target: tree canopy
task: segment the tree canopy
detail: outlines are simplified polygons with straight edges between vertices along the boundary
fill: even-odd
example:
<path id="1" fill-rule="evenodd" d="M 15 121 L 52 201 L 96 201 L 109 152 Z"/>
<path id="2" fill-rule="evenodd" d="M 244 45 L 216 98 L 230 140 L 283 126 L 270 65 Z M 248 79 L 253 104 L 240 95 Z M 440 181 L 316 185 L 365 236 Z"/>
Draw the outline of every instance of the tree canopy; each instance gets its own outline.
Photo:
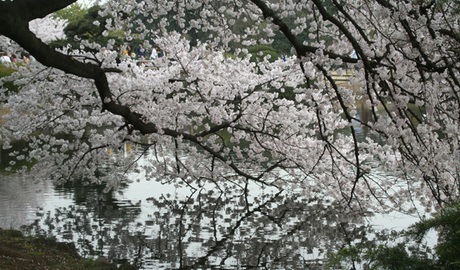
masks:
<path id="1" fill-rule="evenodd" d="M 126 43 L 141 39 L 145 48 L 158 47 L 166 56 L 149 66 L 120 56 L 113 38 L 102 44 L 89 40 L 80 40 L 80 47 L 56 49 L 39 39 L 29 28 L 29 22 L 65 8 L 76 0 L 15 0 L 0 2 L 0 34 L 12 39 L 39 62 L 21 69 L 3 81 L 14 81 L 19 90 L 12 92 L 3 87 L 0 97 L 9 111 L 2 129 L 3 148 L 8 148 L 12 140 L 25 140 L 28 144 L 27 154 L 14 153 L 18 159 L 35 160 L 41 174 L 47 174 L 60 181 L 80 176 L 115 187 L 125 171 L 140 166 L 149 177 L 198 186 L 209 182 L 224 186 L 227 181 L 244 186 L 250 180 L 271 187 L 299 189 L 309 195 L 335 199 L 353 208 L 373 207 L 379 210 L 409 210 L 415 207 L 413 199 L 420 201 L 428 210 L 457 198 L 459 191 L 459 119 L 460 115 L 459 72 L 460 43 L 458 1 L 331 0 L 291 1 L 236 0 L 232 1 L 139 1 L 133 0 L 109 1 L 101 6 L 100 16 L 108 19 L 94 22 L 104 27 L 103 36 L 115 31 L 123 31 Z M 100 170 L 111 153 L 106 149 L 118 149 L 125 141 L 141 145 L 153 153 L 142 163 L 136 155 L 117 160 L 110 173 Z M 271 45 L 280 33 L 290 48 L 286 58 L 262 53 L 255 58 L 250 55 L 252 46 Z M 370 119 L 363 119 L 357 112 L 361 105 L 370 110 Z M 340 84 L 335 78 L 346 73 L 351 75 L 347 85 Z M 395 177 L 382 179 L 378 173 L 383 170 L 391 171 Z M 359 130 L 364 128 L 368 134 L 363 140 L 359 136 Z"/>

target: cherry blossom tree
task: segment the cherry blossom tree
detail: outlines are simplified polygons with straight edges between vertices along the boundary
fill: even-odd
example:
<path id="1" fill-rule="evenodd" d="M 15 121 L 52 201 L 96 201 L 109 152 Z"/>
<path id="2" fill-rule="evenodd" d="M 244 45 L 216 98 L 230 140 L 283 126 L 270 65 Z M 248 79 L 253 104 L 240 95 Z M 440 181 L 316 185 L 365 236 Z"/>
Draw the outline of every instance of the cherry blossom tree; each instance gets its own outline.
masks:
<path id="1" fill-rule="evenodd" d="M 34 33 L 35 33 L 37 37 L 41 39 L 43 42 L 48 43 L 55 40 L 65 38 L 64 28 L 67 24 L 67 21 L 59 18 L 53 18 L 50 14 L 42 19 L 37 19 L 30 21 L 29 25 L 29 29 Z"/>
<path id="2" fill-rule="evenodd" d="M 14 153 L 18 159 L 36 160 L 37 175 L 50 175 L 57 180 L 68 180 L 80 175 L 93 182 L 106 182 L 109 187 L 115 186 L 127 170 L 137 167 L 146 171 L 148 177 L 195 186 L 210 182 L 223 187 L 228 183 L 238 184 L 243 188 L 251 181 L 270 187 L 297 189 L 312 197 L 333 198 L 353 208 L 373 206 L 377 210 L 412 210 L 415 198 L 429 209 L 457 198 L 459 191 L 459 57 L 460 53 L 459 4 L 455 1 L 332 0 L 290 1 L 237 0 L 233 1 L 146 1 L 124 0 L 106 2 L 100 14 L 107 17 L 103 36 L 113 31 L 124 31 L 126 41 L 142 40 L 145 48 L 158 47 L 166 56 L 149 66 L 120 56 L 113 40 L 104 45 L 82 41 L 80 48 L 53 49 L 29 30 L 29 21 L 42 18 L 75 2 L 71 0 L 14 0 L 0 2 L 0 33 L 16 42 L 35 57 L 39 63 L 21 68 L 5 81 L 14 81 L 19 90 L 2 89 L 1 98 L 10 111 L 2 128 L 3 147 L 8 148 L 12 140 L 26 140 L 30 146 L 26 153 Z M 280 33 L 291 49 L 286 59 L 260 55 L 254 60 L 247 49 L 255 45 L 270 45 Z M 143 146 L 149 154 L 140 165 L 139 154 L 117 159 L 109 169 L 106 160 L 114 157 L 110 149 L 117 149 L 127 142 Z M 364 119 L 357 114 L 360 106 L 368 108 L 371 119 Z M 348 83 L 342 84 L 335 78 L 346 73 L 351 75 Z M 394 177 L 379 178 L 380 171 L 391 171 Z M 369 133 L 363 140 L 358 137 L 362 127 Z"/>

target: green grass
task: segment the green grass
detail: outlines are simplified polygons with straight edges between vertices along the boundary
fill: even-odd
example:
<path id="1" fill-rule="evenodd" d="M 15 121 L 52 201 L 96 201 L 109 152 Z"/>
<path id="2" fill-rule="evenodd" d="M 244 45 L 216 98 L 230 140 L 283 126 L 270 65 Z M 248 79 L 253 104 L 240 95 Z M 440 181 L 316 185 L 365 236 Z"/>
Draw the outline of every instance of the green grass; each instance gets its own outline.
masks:
<path id="1" fill-rule="evenodd" d="M 0 64 L 0 78 L 2 78 L 10 75 L 16 71 L 14 68 L 6 66 Z M 9 82 L 4 82 L 3 87 L 5 87 L 10 91 L 17 91 L 18 88 L 15 84 L 14 86 L 14 82 L 8 81 Z"/>
<path id="2" fill-rule="evenodd" d="M 0 66 L 0 78 L 3 77 L 11 75 L 15 70 L 16 69 L 7 66 L 1 65 Z"/>
<path id="3" fill-rule="evenodd" d="M 4 230 L 0 229 L 0 269 L 4 270 L 17 269 L 51 269 L 74 270 L 74 269 L 89 270 L 135 269 L 134 267 L 127 265 L 119 268 L 115 265 L 103 260 L 89 260 L 80 257 L 73 245 L 65 243 L 60 243 L 54 240 L 47 238 L 28 237 L 23 235 L 20 231 L 14 230 Z"/>

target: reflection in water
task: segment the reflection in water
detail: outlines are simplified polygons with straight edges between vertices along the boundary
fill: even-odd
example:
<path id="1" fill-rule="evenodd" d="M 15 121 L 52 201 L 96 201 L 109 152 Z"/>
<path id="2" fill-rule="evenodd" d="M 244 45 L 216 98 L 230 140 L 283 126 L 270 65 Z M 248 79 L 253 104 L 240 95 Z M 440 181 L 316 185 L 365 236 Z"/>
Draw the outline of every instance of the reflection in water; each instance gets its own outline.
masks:
<path id="1" fill-rule="evenodd" d="M 27 228 L 30 233 L 45 233 L 76 244 L 84 256 L 105 256 L 116 261 L 128 260 L 144 269 L 156 269 L 161 267 L 183 269 L 195 269 L 211 265 L 215 268 L 239 267 L 246 269 L 257 267 L 292 269 L 320 269 L 325 252 L 339 248 L 352 238 L 364 236 L 364 228 L 356 215 L 337 208 L 333 203 L 302 197 L 301 193 L 290 191 L 277 192 L 269 191 L 261 192 L 256 185 L 244 191 L 230 187 L 224 191 L 213 188 L 197 190 L 180 189 L 170 186 L 161 185 L 155 182 L 144 181 L 133 183 L 133 191 L 128 187 L 123 194 L 113 194 L 118 200 L 111 199 L 105 194 L 91 190 L 85 200 L 74 206 L 60 208 L 54 212 L 45 213 L 42 218 Z M 134 202 L 126 200 L 126 194 L 138 194 Z M 150 191 L 150 195 L 134 192 L 140 187 Z M 165 189 L 167 193 L 158 192 L 151 194 Z"/>
<path id="2" fill-rule="evenodd" d="M 44 209 L 47 210 L 51 210 L 61 206 L 70 204 L 71 202 L 70 195 L 58 194 L 54 189 L 52 184 L 46 181 L 34 182 L 26 175 L 10 175 L 0 173 L 0 228 L 17 228 L 22 225 L 31 223 L 35 219 L 40 216 Z"/>
<path id="3" fill-rule="evenodd" d="M 146 180 L 142 175 L 133 173 L 129 179 L 137 180 L 115 192 L 104 193 L 101 186 L 69 186 L 54 188 L 46 181 L 35 184 L 28 181 L 27 177 L 0 176 L 0 227 L 18 227 L 24 224 L 31 224 L 21 227 L 28 233 L 52 236 L 64 241 L 73 242 L 84 257 L 104 256 L 115 261 L 129 261 L 142 269 L 202 269 L 208 267 L 226 269 L 324 269 L 323 260 L 329 251 L 334 251 L 353 241 L 360 241 L 368 238 L 364 220 L 356 213 L 351 213 L 324 199 L 306 197 L 301 191 L 288 190 L 277 191 L 253 185 L 243 189 L 230 186 L 206 186 L 198 190 Z M 369 111 L 360 110 L 359 120 L 365 123 L 369 117 Z M 362 139 L 366 131 L 359 123 L 355 123 L 357 131 Z"/>

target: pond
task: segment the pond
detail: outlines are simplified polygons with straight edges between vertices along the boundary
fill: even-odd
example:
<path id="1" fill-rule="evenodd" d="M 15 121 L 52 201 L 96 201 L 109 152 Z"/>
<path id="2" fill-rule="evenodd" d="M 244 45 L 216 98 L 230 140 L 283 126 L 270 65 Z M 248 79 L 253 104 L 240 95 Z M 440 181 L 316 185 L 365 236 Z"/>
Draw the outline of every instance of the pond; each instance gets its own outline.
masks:
<path id="1" fill-rule="evenodd" d="M 76 184 L 57 187 L 45 179 L 33 183 L 27 175 L 0 174 L 0 228 L 19 228 L 30 234 L 54 237 L 60 240 L 74 243 L 82 256 L 92 258 L 102 256 L 116 262 L 128 261 L 141 269 L 263 269 L 323 269 L 328 254 L 353 242 L 367 241 L 373 238 L 372 229 L 403 229 L 417 221 L 419 217 L 393 213 L 389 215 L 364 215 L 351 212 L 326 199 L 306 197 L 302 190 L 286 190 L 280 191 L 252 184 L 245 191 L 226 182 L 218 186 L 209 185 L 196 189 L 146 179 L 142 172 L 133 172 L 127 177 L 132 181 L 115 192 L 104 193 L 102 186 L 83 186 Z M 357 129 L 363 137 L 365 130 Z"/>
<path id="2" fill-rule="evenodd" d="M 132 173 L 129 177 L 133 182 L 115 192 L 104 193 L 101 186 L 79 186 L 55 187 L 47 181 L 32 182 L 25 176 L 1 175 L 0 188 L 0 228 L 19 228 L 31 234 L 51 236 L 63 241 L 73 242 L 83 257 L 104 256 L 116 262 L 130 261 L 141 269 L 202 269 L 210 266 L 214 269 L 246 269 L 262 267 L 273 269 L 322 269 L 327 252 L 336 250 L 353 241 L 371 239 L 368 226 L 371 222 L 374 226 L 401 229 L 417 220 L 412 216 L 392 216 L 364 217 L 356 213 L 351 213 L 329 201 L 305 197 L 300 190 L 285 190 L 281 192 L 260 187 L 253 183 L 246 191 L 228 186 L 206 186 L 198 190 L 146 180 L 141 173 Z"/>
<path id="3" fill-rule="evenodd" d="M 333 205 L 303 198 L 294 192 L 277 193 L 258 190 L 256 186 L 249 188 L 256 192 L 236 193 L 230 189 L 223 192 L 215 189 L 188 190 L 152 181 L 135 181 L 119 192 L 106 194 L 96 187 L 54 188 L 45 181 L 40 183 L 29 183 L 26 178 L 5 177 L 1 182 L 0 193 L 1 227 L 20 228 L 34 234 L 54 236 L 61 240 L 74 242 L 84 257 L 105 256 L 116 261 L 129 260 L 143 269 L 174 268 L 183 268 L 208 265 L 246 268 L 250 266 L 265 265 L 302 269 L 305 264 L 320 264 L 325 251 L 339 247 L 344 241 L 343 231 L 355 229 L 355 224 L 361 223 L 360 218 L 341 214 Z"/>

